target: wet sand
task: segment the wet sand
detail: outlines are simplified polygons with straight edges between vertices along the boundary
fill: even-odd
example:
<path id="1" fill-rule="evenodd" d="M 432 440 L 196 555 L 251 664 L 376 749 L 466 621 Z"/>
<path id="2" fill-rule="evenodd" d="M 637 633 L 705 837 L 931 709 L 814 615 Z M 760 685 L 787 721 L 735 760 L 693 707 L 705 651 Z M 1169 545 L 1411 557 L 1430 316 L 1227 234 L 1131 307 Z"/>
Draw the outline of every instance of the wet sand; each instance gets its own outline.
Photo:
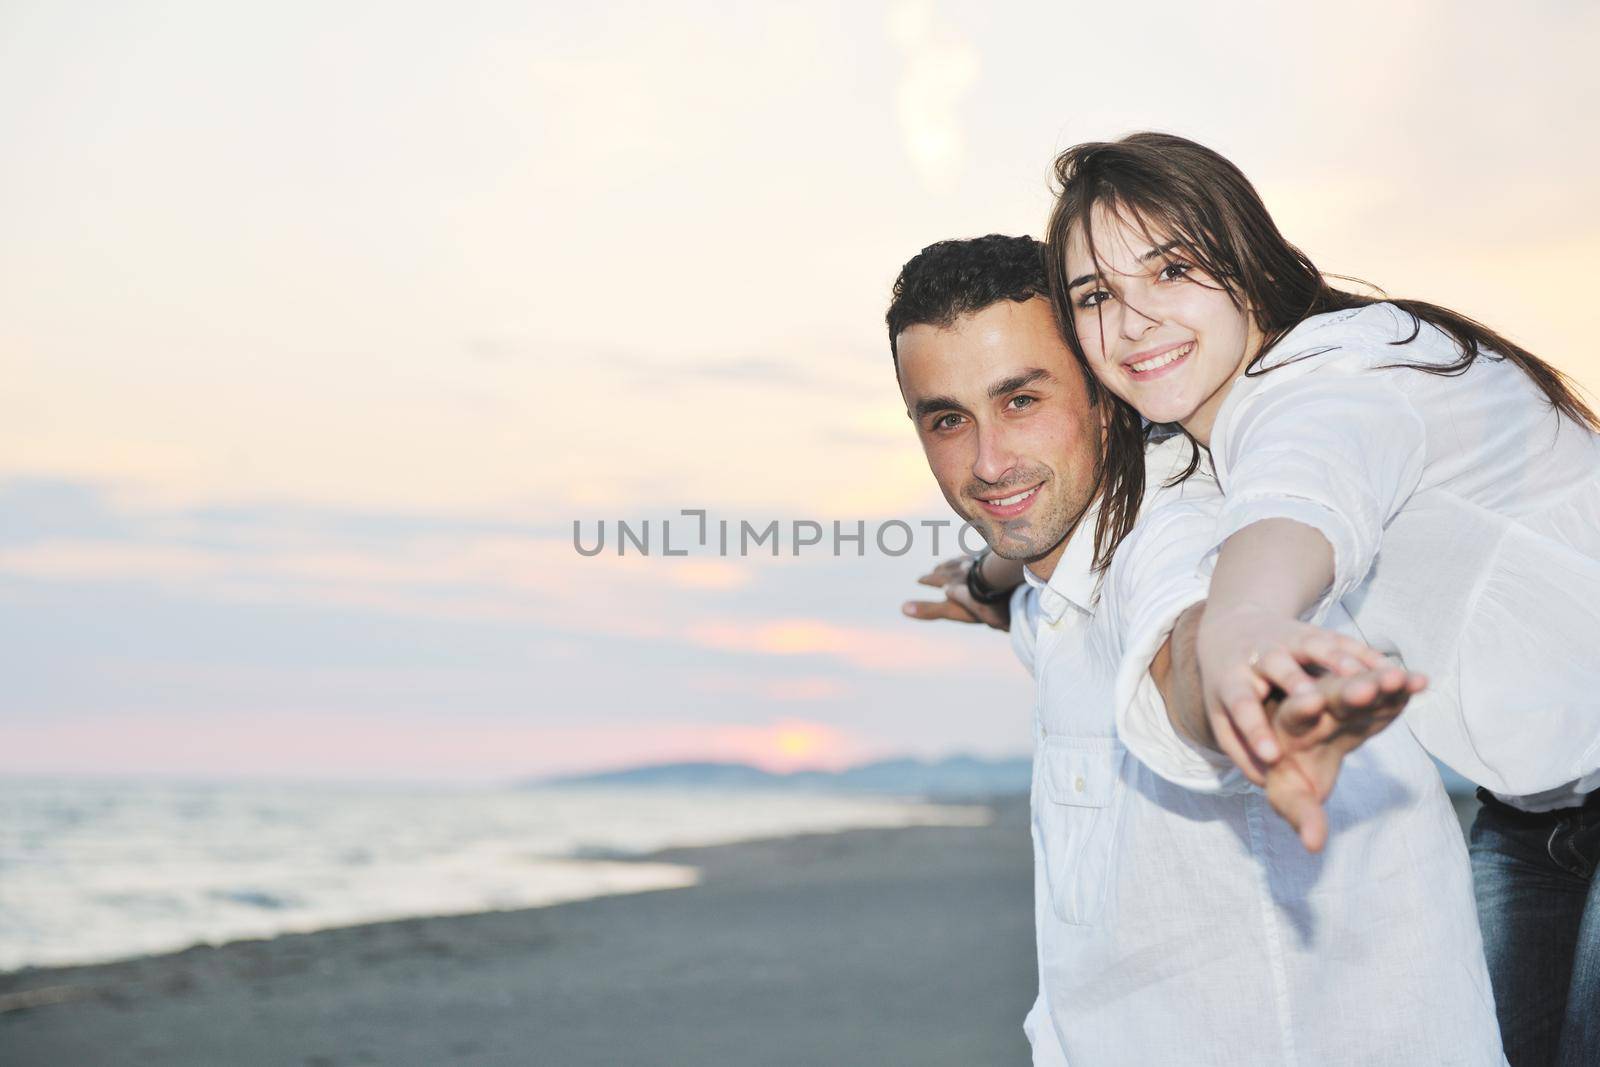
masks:
<path id="1" fill-rule="evenodd" d="M 101 966 L 34 970 L 0 976 L 0 1062 L 10 1067 L 152 1064 L 203 1067 L 395 1065 L 912 1064 L 973 1066 L 1028 1062 L 1020 1025 L 1035 992 L 1031 869 L 1025 800 L 1002 802 L 992 827 L 867 830 L 658 854 L 648 858 L 698 866 L 703 882 L 696 887 L 509 912 L 384 923 L 207 948 Z"/>

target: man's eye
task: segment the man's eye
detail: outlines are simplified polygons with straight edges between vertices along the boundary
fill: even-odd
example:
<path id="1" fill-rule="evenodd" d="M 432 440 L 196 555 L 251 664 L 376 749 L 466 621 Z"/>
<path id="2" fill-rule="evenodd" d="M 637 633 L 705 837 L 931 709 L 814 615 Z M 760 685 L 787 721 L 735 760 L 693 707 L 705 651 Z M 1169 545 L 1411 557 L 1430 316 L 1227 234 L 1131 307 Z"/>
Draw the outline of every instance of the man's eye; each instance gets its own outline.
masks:
<path id="1" fill-rule="evenodd" d="M 1192 270 L 1192 266 L 1182 262 L 1170 262 L 1159 273 L 1160 279 L 1166 281 L 1180 280 Z"/>
<path id="2" fill-rule="evenodd" d="M 1010 404 L 1014 409 L 1028 407 L 1036 403 L 1037 398 L 1026 395 L 1019 395 L 1011 399 Z"/>
<path id="3" fill-rule="evenodd" d="M 940 416 L 933 422 L 933 430 L 939 430 L 952 429 L 960 423 L 962 417 L 953 413 Z"/>
<path id="4" fill-rule="evenodd" d="M 1090 292 L 1079 298 L 1078 307 L 1086 310 L 1095 308 L 1110 298 L 1110 293 L 1102 289 Z"/>

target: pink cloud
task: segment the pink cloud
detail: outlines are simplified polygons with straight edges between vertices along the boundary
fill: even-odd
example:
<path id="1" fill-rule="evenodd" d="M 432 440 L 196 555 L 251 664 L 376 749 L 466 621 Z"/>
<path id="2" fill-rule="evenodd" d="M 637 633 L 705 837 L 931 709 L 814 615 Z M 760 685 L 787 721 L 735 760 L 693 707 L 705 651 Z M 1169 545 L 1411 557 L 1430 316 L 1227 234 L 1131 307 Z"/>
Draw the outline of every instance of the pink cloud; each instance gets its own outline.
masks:
<path id="1" fill-rule="evenodd" d="M 363 779 L 452 779 L 517 778 L 652 763 L 699 760 L 748 762 L 775 770 L 843 766 L 872 756 L 876 749 L 861 738 L 834 726 L 796 718 L 751 725 L 687 722 L 571 727 L 552 727 L 507 720 L 430 721 L 402 718 L 383 719 L 284 711 L 249 716 L 137 715 L 65 715 L 47 723 L 10 725 L 0 757 L 0 773 L 27 774 L 196 776 L 210 778 L 299 776 Z"/>
<path id="2" fill-rule="evenodd" d="M 867 670 L 916 670 L 950 665 L 950 647 L 926 633 L 908 630 L 903 632 L 844 626 L 817 619 L 791 618 L 760 622 L 705 622 L 689 626 L 685 632 L 687 640 L 707 648 L 781 656 L 826 655 Z"/>

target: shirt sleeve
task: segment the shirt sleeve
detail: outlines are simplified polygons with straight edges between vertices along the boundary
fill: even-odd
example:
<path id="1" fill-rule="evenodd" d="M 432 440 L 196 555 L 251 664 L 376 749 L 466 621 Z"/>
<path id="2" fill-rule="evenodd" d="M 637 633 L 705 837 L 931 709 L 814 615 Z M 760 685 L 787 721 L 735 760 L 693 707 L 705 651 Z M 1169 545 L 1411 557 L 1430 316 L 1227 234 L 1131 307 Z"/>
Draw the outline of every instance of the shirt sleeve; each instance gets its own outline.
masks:
<path id="1" fill-rule="evenodd" d="M 1353 360 L 1350 365 L 1325 364 L 1308 369 L 1290 365 L 1235 387 L 1251 389 L 1212 438 L 1213 453 L 1226 497 L 1201 569 L 1209 576 L 1221 546 L 1233 533 L 1266 519 L 1287 518 L 1315 528 L 1328 540 L 1334 554 L 1334 581 L 1308 618 L 1319 623 L 1328 609 L 1366 577 L 1376 557 L 1384 525 L 1400 510 L 1422 479 L 1426 437 L 1423 420 L 1408 397 L 1382 371 Z"/>
<path id="2" fill-rule="evenodd" d="M 1025 581 L 1013 591 L 1010 606 L 1010 621 L 1009 635 L 1013 651 L 1032 677 L 1035 672 L 1034 667 L 1037 636 L 1037 595 Z"/>
<path id="3" fill-rule="evenodd" d="M 1194 564 L 1205 549 L 1215 524 L 1216 498 L 1207 503 L 1181 501 L 1160 506 L 1147 514 L 1118 550 L 1107 580 L 1108 602 L 1123 648 L 1115 689 L 1116 733 L 1131 753 L 1160 777 L 1182 788 L 1205 793 L 1231 793 L 1249 790 L 1250 784 L 1226 755 L 1197 745 L 1180 734 L 1171 721 L 1166 704 L 1148 670 L 1153 659 L 1169 637 L 1177 619 L 1187 608 L 1205 599 L 1210 582 L 1196 573 Z"/>

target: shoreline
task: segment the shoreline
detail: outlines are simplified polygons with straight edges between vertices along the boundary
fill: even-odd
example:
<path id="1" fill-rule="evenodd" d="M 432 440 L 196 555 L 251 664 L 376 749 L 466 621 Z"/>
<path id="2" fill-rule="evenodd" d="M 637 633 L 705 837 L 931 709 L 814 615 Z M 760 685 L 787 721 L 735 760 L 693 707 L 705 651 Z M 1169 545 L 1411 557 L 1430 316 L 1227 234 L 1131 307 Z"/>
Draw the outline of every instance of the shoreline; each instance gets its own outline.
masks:
<path id="1" fill-rule="evenodd" d="M 210 946 L 104 964 L 25 969 L 0 975 L 0 1057 L 10 1064 L 145 1062 L 315 1065 L 481 1063 L 903 1062 L 936 1063 L 1005 1062 L 1027 1057 L 1020 1023 L 1033 997 L 1032 876 L 1025 797 L 981 800 L 995 815 L 988 826 L 862 829 L 654 852 L 635 861 L 693 865 L 701 874 L 694 886 L 599 897 L 535 908 L 396 920 Z"/>

